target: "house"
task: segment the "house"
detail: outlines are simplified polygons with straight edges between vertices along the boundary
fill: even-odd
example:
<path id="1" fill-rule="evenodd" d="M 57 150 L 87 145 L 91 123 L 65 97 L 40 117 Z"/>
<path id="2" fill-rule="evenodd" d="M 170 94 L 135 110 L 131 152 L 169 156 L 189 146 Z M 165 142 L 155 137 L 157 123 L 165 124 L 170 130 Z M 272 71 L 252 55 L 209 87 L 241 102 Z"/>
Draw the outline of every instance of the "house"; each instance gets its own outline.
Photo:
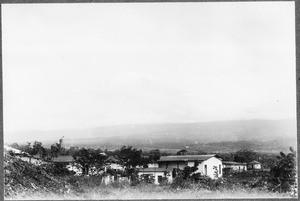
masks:
<path id="1" fill-rule="evenodd" d="M 71 156 L 59 156 L 54 158 L 53 157 L 52 162 L 57 163 L 62 163 L 60 164 L 64 163 L 67 164 L 74 163 L 75 161 L 73 157 Z"/>
<path id="2" fill-rule="evenodd" d="M 239 172 L 247 171 L 247 163 L 241 163 L 230 161 L 223 161 L 223 168 L 228 168 L 234 171 Z"/>
<path id="3" fill-rule="evenodd" d="M 154 180 L 154 184 L 158 184 L 162 183 L 165 178 L 168 183 L 172 183 L 173 179 L 172 174 L 172 169 L 170 168 L 141 168 L 139 169 L 138 170 L 138 176 L 141 178 L 143 176 L 153 177 Z"/>
<path id="4" fill-rule="evenodd" d="M 158 168 L 159 166 L 159 164 L 157 163 L 149 163 L 147 164 L 148 168 Z"/>
<path id="5" fill-rule="evenodd" d="M 253 162 L 249 162 L 247 165 L 247 169 L 250 170 L 261 170 L 262 168 L 262 166 L 260 162 L 256 161 L 251 161 Z"/>
<path id="6" fill-rule="evenodd" d="M 110 169 L 115 170 L 119 170 L 123 171 L 125 169 L 121 164 L 120 166 L 120 162 L 116 157 L 112 156 L 109 156 L 106 160 L 107 166 L 105 168 L 105 172 L 107 168 Z"/>
<path id="7" fill-rule="evenodd" d="M 158 168 L 159 167 L 158 163 L 148 163 L 147 166 L 149 168 Z M 137 166 L 135 167 L 137 168 L 144 168 L 143 165 L 139 165 Z"/>
<path id="8" fill-rule="evenodd" d="M 26 152 L 22 152 L 22 151 L 6 145 L 4 145 L 4 151 L 11 152 L 13 152 L 15 154 L 21 154 Z"/>
<path id="9" fill-rule="evenodd" d="M 40 165 L 46 163 L 46 162 L 42 160 L 42 159 L 43 158 L 38 155 L 33 155 L 35 156 L 28 154 L 30 153 L 24 152 L 22 151 L 6 145 L 4 145 L 4 153 L 10 152 L 14 154 L 15 157 L 20 159 L 31 164 L 36 165 Z"/>
<path id="10" fill-rule="evenodd" d="M 74 171 L 76 176 L 82 175 L 82 169 L 79 167 L 78 166 L 75 162 L 74 158 L 71 156 L 59 156 L 51 159 L 53 163 L 62 164 L 66 165 L 66 168 L 70 171 Z"/>
<path id="11" fill-rule="evenodd" d="M 212 155 L 183 155 L 167 156 L 163 156 L 158 160 L 159 168 L 170 169 L 168 168 L 175 169 L 179 169 L 183 170 L 186 166 L 193 167 L 196 165 L 199 169 L 194 173 L 200 173 L 204 175 L 208 176 L 214 179 L 222 176 L 223 172 L 222 171 L 222 160 L 218 155 L 214 154 Z"/>

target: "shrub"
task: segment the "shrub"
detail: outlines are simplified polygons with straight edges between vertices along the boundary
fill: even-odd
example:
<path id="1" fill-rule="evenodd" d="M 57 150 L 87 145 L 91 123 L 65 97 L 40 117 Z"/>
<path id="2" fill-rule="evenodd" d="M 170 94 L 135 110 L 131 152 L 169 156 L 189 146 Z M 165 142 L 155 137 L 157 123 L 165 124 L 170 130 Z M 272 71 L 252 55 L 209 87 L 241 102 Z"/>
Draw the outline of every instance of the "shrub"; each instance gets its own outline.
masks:
<path id="1" fill-rule="evenodd" d="M 53 174 L 51 175 L 59 176 L 63 176 L 74 175 L 75 172 L 73 171 L 69 171 L 69 169 L 67 169 L 65 164 L 61 164 L 57 163 L 53 164 L 54 163 L 50 164 L 45 164 L 41 165 L 41 169 L 42 168 L 47 172 Z"/>
<path id="2" fill-rule="evenodd" d="M 269 181 L 270 189 L 274 191 L 285 192 L 291 191 L 296 188 L 297 183 L 296 180 L 296 153 L 292 147 L 290 147 L 290 149 L 291 153 L 287 154 L 287 155 L 282 152 L 280 152 L 280 156 L 276 157 L 280 160 L 279 161 L 275 163 L 275 165 L 271 168 L 270 173 L 270 177 Z"/>

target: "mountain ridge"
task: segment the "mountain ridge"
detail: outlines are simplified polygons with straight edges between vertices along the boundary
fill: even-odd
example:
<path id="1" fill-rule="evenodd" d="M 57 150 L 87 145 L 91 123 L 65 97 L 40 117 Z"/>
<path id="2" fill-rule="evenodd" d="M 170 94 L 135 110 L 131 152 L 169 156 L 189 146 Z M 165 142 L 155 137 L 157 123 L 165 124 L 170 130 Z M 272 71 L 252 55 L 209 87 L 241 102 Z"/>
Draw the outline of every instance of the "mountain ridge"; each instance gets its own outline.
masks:
<path id="1" fill-rule="evenodd" d="M 249 144 L 253 146 L 260 144 L 259 147 L 267 146 L 270 141 L 274 142 L 274 146 L 283 147 L 289 146 L 292 142 L 296 142 L 297 137 L 296 120 L 292 119 L 270 120 L 250 119 L 252 120 L 239 120 L 225 121 L 203 122 L 175 123 L 132 124 L 111 126 L 94 127 L 89 129 L 68 129 L 47 131 L 17 132 L 13 134 L 10 138 L 14 138 L 9 143 L 15 142 L 20 143 L 23 136 L 25 142 L 37 140 L 43 142 L 44 145 L 49 146 L 63 136 L 65 146 L 75 146 L 100 147 L 110 149 L 120 147 L 124 145 L 130 145 L 138 147 L 153 148 L 165 148 L 180 149 L 189 146 L 199 149 L 203 148 L 209 149 L 206 145 L 210 143 L 231 142 L 227 147 L 237 143 L 248 144 L 244 141 L 252 142 Z M 274 149 L 272 146 L 270 150 Z"/>

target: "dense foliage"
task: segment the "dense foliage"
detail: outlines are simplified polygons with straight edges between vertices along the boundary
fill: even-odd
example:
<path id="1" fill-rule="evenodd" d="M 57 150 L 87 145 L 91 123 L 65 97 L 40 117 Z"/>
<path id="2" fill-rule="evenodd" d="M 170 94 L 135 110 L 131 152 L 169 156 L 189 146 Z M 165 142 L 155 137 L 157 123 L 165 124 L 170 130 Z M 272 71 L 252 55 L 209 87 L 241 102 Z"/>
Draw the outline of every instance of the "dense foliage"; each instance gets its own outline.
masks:
<path id="1" fill-rule="evenodd" d="M 88 174 L 91 167 L 95 167 L 98 171 L 99 170 L 105 165 L 105 161 L 107 157 L 106 155 L 102 154 L 103 153 L 101 149 L 96 149 L 98 150 L 82 148 L 80 149 L 74 153 L 73 157 L 76 163 L 79 164 L 82 169 L 83 174 Z"/>
<path id="2" fill-rule="evenodd" d="M 296 154 L 295 150 L 291 147 L 290 150 L 291 152 L 285 155 L 282 151 L 278 157 L 279 161 L 275 163 L 275 165 L 271 168 L 270 173 L 270 181 L 273 185 L 273 190 L 281 192 L 281 191 L 285 192 L 290 191 L 296 188 L 297 183 L 296 160 Z"/>
<path id="3" fill-rule="evenodd" d="M 236 152 L 234 156 L 234 161 L 244 163 L 248 163 L 255 160 L 258 160 L 259 157 L 257 153 L 254 151 L 250 149 L 243 149 L 241 150 Z"/>
<path id="4" fill-rule="evenodd" d="M 120 161 L 121 165 L 122 165 L 128 169 L 133 168 L 139 165 L 143 165 L 145 160 L 144 159 L 142 155 L 142 150 L 138 150 L 135 148 L 130 147 L 132 146 L 125 147 L 127 146 L 124 146 L 120 149 L 115 151 L 116 156 L 117 156 Z"/>

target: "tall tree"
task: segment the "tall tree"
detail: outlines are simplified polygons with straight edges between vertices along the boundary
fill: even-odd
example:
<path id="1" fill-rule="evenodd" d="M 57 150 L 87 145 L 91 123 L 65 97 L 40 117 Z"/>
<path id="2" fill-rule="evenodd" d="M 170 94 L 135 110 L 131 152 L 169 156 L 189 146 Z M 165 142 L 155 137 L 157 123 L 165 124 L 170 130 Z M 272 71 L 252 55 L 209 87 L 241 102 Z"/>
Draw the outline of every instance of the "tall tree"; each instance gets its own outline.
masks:
<path id="1" fill-rule="evenodd" d="M 43 147 L 42 142 L 35 141 L 32 147 L 32 154 L 35 155 L 39 154 L 41 156 L 45 156 L 46 152 L 45 148 Z"/>
<path id="2" fill-rule="evenodd" d="M 91 167 L 96 167 L 97 169 L 102 168 L 102 167 L 105 163 L 106 155 L 103 155 L 101 150 L 99 148 L 98 150 L 82 148 L 75 152 L 75 153 L 73 156 L 75 162 L 81 166 L 83 174 L 88 174 Z"/>
<path id="3" fill-rule="evenodd" d="M 132 146 L 127 146 L 129 147 L 124 146 L 120 149 L 115 151 L 116 154 L 121 163 L 121 165 L 125 166 L 128 170 L 132 168 L 134 168 L 139 165 L 143 165 L 144 161 L 143 157 L 142 156 L 142 151 L 140 150 L 135 149 L 137 148 L 132 148 Z"/>
<path id="4" fill-rule="evenodd" d="M 149 162 L 152 163 L 156 162 L 160 159 L 161 155 L 160 150 L 158 149 L 153 149 L 155 150 L 150 150 L 149 153 L 148 158 L 149 156 Z"/>
<path id="5" fill-rule="evenodd" d="M 63 145 L 63 138 L 64 138 L 63 136 L 60 140 L 59 138 L 59 142 L 51 145 L 50 150 L 51 148 L 51 156 L 54 157 L 58 157 L 61 153 L 63 149 L 62 143 Z"/>

